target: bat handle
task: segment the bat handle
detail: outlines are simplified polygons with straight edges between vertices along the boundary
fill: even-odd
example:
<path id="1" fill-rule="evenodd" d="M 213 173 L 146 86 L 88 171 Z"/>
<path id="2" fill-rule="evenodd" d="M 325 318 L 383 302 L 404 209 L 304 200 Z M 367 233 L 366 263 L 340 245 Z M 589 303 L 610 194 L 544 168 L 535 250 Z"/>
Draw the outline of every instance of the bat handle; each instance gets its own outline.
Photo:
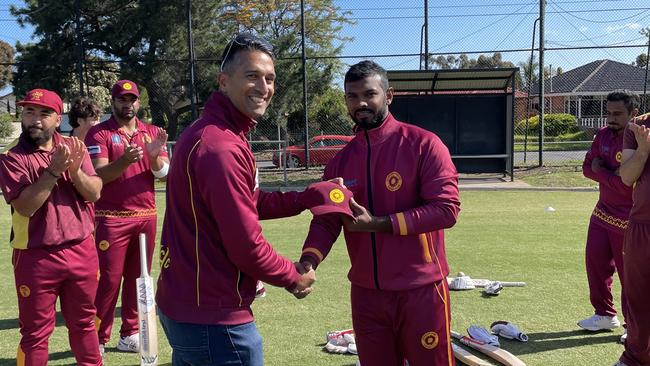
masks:
<path id="1" fill-rule="evenodd" d="M 145 277 L 149 275 L 148 271 L 147 260 L 147 253 L 146 236 L 144 233 L 140 233 L 139 236 L 140 261 L 141 269 L 141 276 Z"/>

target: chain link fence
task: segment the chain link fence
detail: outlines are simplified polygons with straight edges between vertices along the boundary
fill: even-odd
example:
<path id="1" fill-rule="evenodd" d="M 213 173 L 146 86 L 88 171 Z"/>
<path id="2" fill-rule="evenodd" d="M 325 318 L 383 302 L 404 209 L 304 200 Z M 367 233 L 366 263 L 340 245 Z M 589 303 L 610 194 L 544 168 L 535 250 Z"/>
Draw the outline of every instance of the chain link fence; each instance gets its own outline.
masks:
<path id="1" fill-rule="evenodd" d="M 340 29 L 342 51 L 334 54 L 306 53 L 306 74 L 300 56 L 279 57 L 275 64 L 278 76 L 273 104 L 249 136 L 264 181 L 271 185 L 298 185 L 320 176 L 323 166 L 353 135 L 352 124 L 345 107 L 342 78 L 348 66 L 365 59 L 374 60 L 388 70 L 519 67 L 515 97 L 515 167 L 545 165 L 580 165 L 596 131 L 606 125 L 606 95 L 616 89 L 627 89 L 642 95 L 648 91 L 647 58 L 650 30 L 650 4 L 645 0 L 547 0 L 543 18 L 545 39 L 543 68 L 545 121 L 541 140 L 539 119 L 540 1 L 517 0 L 481 2 L 465 0 L 447 4 L 417 0 L 397 2 L 354 1 L 331 1 L 334 8 L 351 22 Z M 176 136 L 193 120 L 191 90 L 195 92 L 198 111 L 216 87 L 222 43 L 211 51 L 196 56 L 194 85 L 190 83 L 188 56 L 179 53 L 176 59 L 163 58 L 141 61 L 141 68 L 125 67 L 121 60 L 101 60 L 86 54 L 84 61 L 85 92 L 100 100 L 109 112 L 108 90 L 118 76 L 135 80 L 144 89 L 142 117 L 159 125 L 174 126 L 169 135 Z M 74 73 L 70 80 L 61 80 L 61 87 L 69 91 L 80 88 Z M 650 101 L 646 93 L 640 112 L 648 112 Z M 18 94 L 32 85 L 13 85 Z M 303 78 L 306 78 L 307 98 L 303 98 Z M 4 63 L 19 71 L 20 63 Z M 49 66 L 57 60 L 44 60 Z"/>

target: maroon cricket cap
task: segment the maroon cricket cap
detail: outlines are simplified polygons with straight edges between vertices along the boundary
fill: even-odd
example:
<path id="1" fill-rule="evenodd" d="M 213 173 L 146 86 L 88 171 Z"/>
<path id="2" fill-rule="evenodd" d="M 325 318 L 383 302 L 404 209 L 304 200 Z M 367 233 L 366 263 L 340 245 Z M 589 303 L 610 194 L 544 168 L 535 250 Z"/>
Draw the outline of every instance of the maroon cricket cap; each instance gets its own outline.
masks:
<path id="1" fill-rule="evenodd" d="M 126 94 L 131 94 L 137 97 L 140 96 L 137 85 L 133 82 L 129 80 L 118 80 L 113 86 L 111 91 L 111 95 L 113 99 L 120 97 Z"/>
<path id="2" fill-rule="evenodd" d="M 61 115 L 63 108 L 63 104 L 61 99 L 57 93 L 44 89 L 33 89 L 28 92 L 23 100 L 16 103 L 16 105 L 23 106 L 29 104 L 37 105 L 48 108 L 54 110 L 57 114 Z"/>
<path id="3" fill-rule="evenodd" d="M 338 213 L 353 217 L 353 213 L 350 207 L 350 200 L 353 195 L 351 191 L 334 182 L 325 181 L 312 184 L 308 187 L 308 190 L 315 194 L 312 202 L 315 204 L 310 209 L 313 215 L 321 215 L 331 213 Z"/>

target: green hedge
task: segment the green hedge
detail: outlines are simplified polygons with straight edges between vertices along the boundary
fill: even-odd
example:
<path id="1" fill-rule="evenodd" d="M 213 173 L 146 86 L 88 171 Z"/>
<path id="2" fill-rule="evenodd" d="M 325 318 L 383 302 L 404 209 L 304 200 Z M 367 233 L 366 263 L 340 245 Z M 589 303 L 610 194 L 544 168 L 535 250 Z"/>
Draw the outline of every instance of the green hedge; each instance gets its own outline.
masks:
<path id="1" fill-rule="evenodd" d="M 0 113 L 0 139 L 4 139 L 11 136 L 13 133 L 14 127 L 12 123 L 12 122 L 16 121 L 14 117 L 7 113 Z"/>
<path id="2" fill-rule="evenodd" d="M 557 136 L 579 132 L 580 130 L 577 124 L 576 117 L 570 114 L 545 114 L 544 119 L 544 132 L 545 136 Z M 539 135 L 539 116 L 529 117 L 528 124 L 528 135 Z M 523 135 L 526 131 L 526 119 L 519 121 L 516 125 L 516 134 Z"/>

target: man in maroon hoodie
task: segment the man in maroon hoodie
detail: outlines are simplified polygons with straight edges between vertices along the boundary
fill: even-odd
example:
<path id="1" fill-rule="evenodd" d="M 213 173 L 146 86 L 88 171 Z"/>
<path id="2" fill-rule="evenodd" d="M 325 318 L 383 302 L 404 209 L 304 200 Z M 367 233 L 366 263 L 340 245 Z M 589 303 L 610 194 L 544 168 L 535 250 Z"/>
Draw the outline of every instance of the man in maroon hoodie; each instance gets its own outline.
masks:
<path id="1" fill-rule="evenodd" d="M 330 215 L 314 216 L 303 250 L 301 261 L 306 268 L 315 267 L 324 260 L 345 224 L 345 235 L 351 266 L 348 277 L 352 283 L 351 290 L 352 317 L 360 361 L 363 366 L 382 365 L 393 366 L 402 365 L 405 358 L 411 366 L 454 365 L 454 358 L 450 341 L 450 304 L 446 277 L 449 271 L 446 261 L 443 230 L 455 224 L 460 208 L 456 171 L 447 148 L 433 132 L 395 120 L 388 110 L 394 92 L 388 85 L 386 71 L 374 62 L 363 61 L 350 68 L 345 77 L 345 98 L 349 114 L 356 124 L 356 137 L 329 162 L 323 178 L 343 177 L 345 186 L 355 195 L 351 205 L 356 214 L 353 220 Z"/>
<path id="2" fill-rule="evenodd" d="M 309 290 L 316 277 L 313 270 L 305 272 L 301 265 L 278 255 L 263 236 L 259 220 L 296 215 L 310 206 L 311 192 L 268 193 L 260 191 L 256 164 L 246 136 L 264 113 L 274 93 L 275 73 L 272 48 L 266 41 L 249 34 L 239 34 L 224 48 L 218 91 L 214 92 L 206 104 L 202 116 L 185 130 L 177 142 L 167 181 L 166 212 L 162 231 L 160 261 L 161 267 L 156 298 L 162 324 L 173 351 L 173 365 L 218 365 L 229 364 L 263 366 L 262 341 L 256 327 L 250 305 L 255 298 L 256 282 L 260 280 L 272 285 L 282 287 L 298 295 Z"/>
<path id="3" fill-rule="evenodd" d="M 578 326 L 589 331 L 596 331 L 616 328 L 620 325 L 614 305 L 611 290 L 614 272 L 618 272 L 619 278 L 623 284 L 623 237 L 632 203 L 632 188 L 625 185 L 618 174 L 622 157 L 623 133 L 627 124 L 638 112 L 638 96 L 625 90 L 608 93 L 606 106 L 607 114 L 607 126 L 599 130 L 586 156 L 582 167 L 584 176 L 598 182 L 600 194 L 590 220 L 585 253 L 587 277 L 589 285 L 590 301 L 595 310 L 593 315 L 578 322 Z M 625 320 L 627 303 L 624 291 L 621 295 L 621 309 Z M 620 340 L 625 340 L 625 334 Z"/>

